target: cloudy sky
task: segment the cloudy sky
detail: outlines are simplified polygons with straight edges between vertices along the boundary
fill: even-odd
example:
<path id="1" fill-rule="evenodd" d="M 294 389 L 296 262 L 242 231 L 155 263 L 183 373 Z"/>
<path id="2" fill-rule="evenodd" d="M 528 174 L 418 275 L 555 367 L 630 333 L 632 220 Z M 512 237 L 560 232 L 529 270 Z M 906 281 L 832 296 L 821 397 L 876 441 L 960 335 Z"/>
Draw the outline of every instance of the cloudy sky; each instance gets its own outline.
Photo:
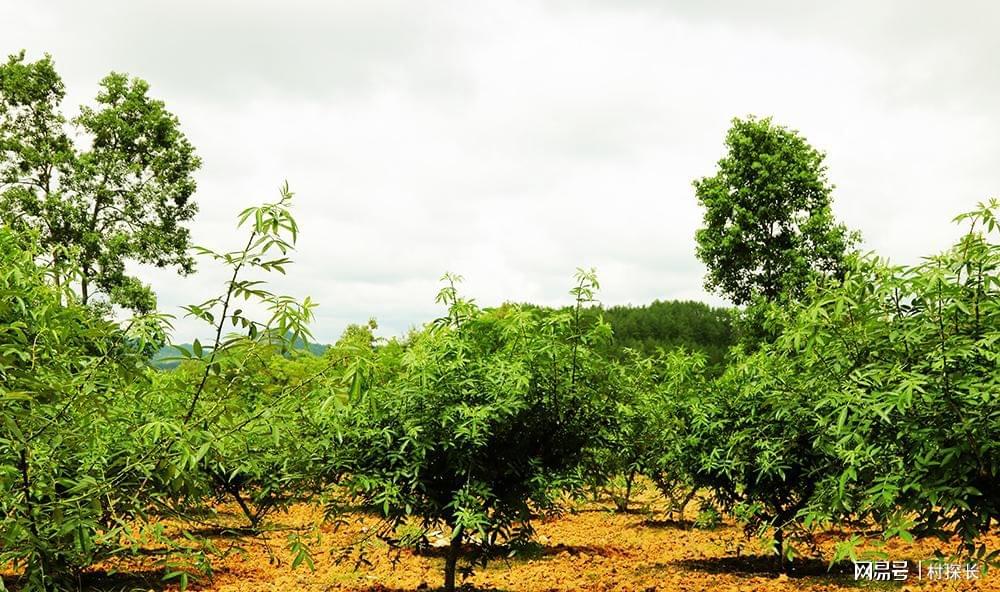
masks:
<path id="1" fill-rule="evenodd" d="M 464 291 L 484 305 L 507 300 L 562 304 L 577 266 L 598 268 L 604 303 L 640 303 L 673 298 L 724 302 L 702 289 L 703 268 L 694 255 L 693 235 L 701 220 L 690 181 L 713 171 L 730 118 L 747 114 L 770 115 L 827 152 L 837 217 L 863 233 L 866 247 L 904 263 L 945 248 L 960 232 L 949 220 L 986 197 L 1000 195 L 1000 35 L 1000 4 L 993 2 L 789 2 L 519 1 L 292 1 L 52 2 L 0 3 L 0 48 L 7 54 L 25 47 L 33 58 L 51 52 L 68 87 L 67 112 L 93 97 L 99 78 L 114 69 L 145 78 L 176 115 L 204 161 L 197 197 L 201 210 L 192 230 L 198 244 L 235 249 L 240 242 L 232 230 L 236 211 L 274 197 L 283 179 L 293 188 L 303 236 L 282 292 L 320 301 L 315 332 L 320 341 L 333 341 L 346 324 L 377 317 L 384 334 L 395 334 L 440 314 L 433 300 L 444 270 L 465 275 Z M 213 296 L 223 278 L 218 269 L 204 263 L 199 274 L 182 280 L 170 272 L 143 270 L 166 310 Z M 186 340 L 199 333 L 196 325 L 180 320 L 176 337 Z"/>

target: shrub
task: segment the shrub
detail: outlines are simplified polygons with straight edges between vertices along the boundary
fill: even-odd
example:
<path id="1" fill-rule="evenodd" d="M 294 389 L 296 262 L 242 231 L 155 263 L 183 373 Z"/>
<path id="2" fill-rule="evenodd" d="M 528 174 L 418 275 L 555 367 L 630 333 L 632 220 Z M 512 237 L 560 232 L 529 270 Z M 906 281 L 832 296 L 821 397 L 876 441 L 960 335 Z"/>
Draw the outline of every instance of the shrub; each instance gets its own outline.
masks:
<path id="1" fill-rule="evenodd" d="M 345 443 L 350 449 L 344 484 L 351 499 L 377 511 L 384 517 L 386 534 L 403 526 L 409 517 L 417 517 L 424 531 L 444 524 L 451 529 L 445 568 L 445 590 L 454 590 L 456 566 L 466 542 L 483 551 L 500 544 L 524 541 L 531 533 L 532 513 L 551 506 L 554 492 L 575 485 L 578 466 L 611 411 L 600 388 L 606 382 L 608 370 L 592 349 L 610 336 L 604 323 L 584 327 L 579 312 L 597 284 L 591 274 L 580 273 L 574 293 L 578 302 L 575 310 L 546 313 L 524 310 L 514 304 L 485 310 L 458 296 L 452 275 L 438 299 L 449 307 L 447 316 L 410 336 L 405 343 L 401 359 L 393 355 L 390 363 L 399 365 L 394 375 L 361 391 L 342 414 Z"/>
<path id="2" fill-rule="evenodd" d="M 954 247 L 915 266 L 895 267 L 873 258 L 858 259 L 840 287 L 818 291 L 813 303 L 797 312 L 797 324 L 783 335 L 782 346 L 794 355 L 798 375 L 817 396 L 817 408 L 822 418 L 820 445 L 843 462 L 837 481 L 818 513 L 847 512 L 876 519 L 887 527 L 887 533 L 908 536 L 911 527 L 923 533 L 959 536 L 965 551 L 985 556 L 985 547 L 974 548 L 976 537 L 989 531 L 1000 515 L 1000 384 L 996 370 L 1000 337 L 1000 247 L 995 241 L 997 201 L 993 201 L 957 219 L 970 222 L 970 230 Z"/>
<path id="3" fill-rule="evenodd" d="M 22 581 L 27 590 L 48 590 L 72 586 L 85 567 L 127 549 L 121 543 L 132 534 L 130 520 L 141 514 L 153 493 L 144 487 L 151 468 L 151 454 L 136 441 L 133 409 L 144 385 L 145 346 L 156 333 L 145 319 L 134 319 L 127 330 L 99 316 L 93 309 L 75 303 L 73 295 L 55 289 L 34 261 L 36 256 L 31 239 L 0 227 L 0 383 L 0 563 L 23 569 Z"/>

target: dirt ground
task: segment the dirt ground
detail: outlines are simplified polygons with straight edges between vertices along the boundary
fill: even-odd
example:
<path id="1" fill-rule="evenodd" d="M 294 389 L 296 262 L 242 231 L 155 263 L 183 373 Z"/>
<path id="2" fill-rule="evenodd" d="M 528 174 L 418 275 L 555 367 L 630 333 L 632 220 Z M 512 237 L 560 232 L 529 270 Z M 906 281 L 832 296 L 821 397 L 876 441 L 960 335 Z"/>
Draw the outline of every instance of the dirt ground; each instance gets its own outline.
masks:
<path id="1" fill-rule="evenodd" d="M 935 539 L 920 540 L 910 545 L 896 540 L 885 548 L 890 560 L 908 560 L 912 571 L 904 583 L 856 582 L 850 562 L 828 570 L 828 560 L 837 541 L 844 537 L 839 533 L 822 533 L 815 538 L 826 559 L 804 557 L 796 561 L 790 575 L 780 575 L 757 541 L 747 538 L 739 527 L 728 522 L 712 530 L 693 529 L 688 522 L 665 521 L 654 512 L 614 513 L 604 506 L 590 505 L 557 517 L 540 520 L 536 526 L 537 545 L 518 557 L 491 561 L 463 581 L 469 590 L 522 592 L 563 591 L 727 591 L 738 592 L 796 590 L 822 591 L 879 589 L 892 590 L 1000 590 L 1000 571 L 994 570 L 973 579 L 927 579 L 925 562 L 918 577 L 917 562 L 933 559 L 935 548 L 950 552 L 954 547 Z M 375 519 L 353 516 L 338 528 L 322 523 L 319 507 L 297 506 L 271 520 L 271 526 L 280 529 L 262 538 L 239 541 L 242 550 L 213 561 L 213 578 L 193 581 L 188 589 L 221 592 L 276 591 L 404 591 L 433 590 L 441 585 L 443 560 L 440 553 L 391 552 L 384 543 L 371 539 L 367 545 L 367 564 L 356 565 L 356 560 L 337 561 L 337 550 L 370 534 Z M 304 527 L 302 539 L 310 548 L 315 570 L 303 564 L 292 570 L 287 528 Z M 116 589 L 165 589 L 156 576 L 112 587 Z M 110 566 L 136 573 L 151 567 L 133 563 Z M 219 537 L 216 542 L 221 549 L 233 547 L 235 540 Z M 1000 537 L 996 533 L 985 541 L 992 548 L 1000 548 Z"/>

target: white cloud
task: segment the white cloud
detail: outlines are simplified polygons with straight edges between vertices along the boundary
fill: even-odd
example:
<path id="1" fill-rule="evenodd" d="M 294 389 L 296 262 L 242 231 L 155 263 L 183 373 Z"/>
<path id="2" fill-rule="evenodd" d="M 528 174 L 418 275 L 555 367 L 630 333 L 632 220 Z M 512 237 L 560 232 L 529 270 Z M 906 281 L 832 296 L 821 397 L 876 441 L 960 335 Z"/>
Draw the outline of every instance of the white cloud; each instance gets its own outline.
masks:
<path id="1" fill-rule="evenodd" d="M 998 9 L 986 1 L 948 9 L 905 3 L 827 3 L 819 13 L 796 2 L 737 3 L 571 2 L 178 2 L 167 4 L 63 1 L 0 8 L 0 29 L 7 51 L 52 52 L 70 90 L 69 107 L 88 99 L 101 75 L 114 68 L 146 78 L 177 115 L 206 163 L 199 175 L 201 212 L 193 230 L 197 241 L 224 248 L 237 244 L 231 230 L 235 213 L 247 205 L 274 198 L 283 179 L 292 185 L 303 234 L 290 275 L 277 281 L 278 290 L 319 300 L 316 336 L 332 341 L 346 323 L 377 317 L 386 333 L 398 333 L 439 313 L 433 301 L 442 271 L 465 275 L 465 291 L 485 305 L 508 300 L 565 303 L 576 266 L 597 266 L 606 303 L 642 303 L 657 298 L 720 299 L 703 293 L 693 235 L 701 220 L 690 181 L 713 171 L 730 118 L 749 113 L 772 115 L 827 151 L 838 216 L 863 232 L 868 247 L 905 262 L 942 249 L 959 233 L 949 220 L 999 189 L 1000 73 L 992 63 L 1000 48 L 991 29 Z M 146 271 L 168 309 L 212 294 L 224 277 L 206 264 L 198 275 L 180 280 L 168 271 Z M 191 338 L 196 326 L 181 321 L 177 337 Z"/>

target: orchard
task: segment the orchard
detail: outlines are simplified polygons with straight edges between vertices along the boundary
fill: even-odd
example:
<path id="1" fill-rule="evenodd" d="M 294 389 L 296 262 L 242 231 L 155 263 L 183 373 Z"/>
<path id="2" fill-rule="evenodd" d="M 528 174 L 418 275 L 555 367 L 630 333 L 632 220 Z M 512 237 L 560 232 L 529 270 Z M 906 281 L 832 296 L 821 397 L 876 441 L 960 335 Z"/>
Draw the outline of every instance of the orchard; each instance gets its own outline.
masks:
<path id="1" fill-rule="evenodd" d="M 685 569 L 717 569 L 745 560 L 769 580 L 840 573 L 845 561 L 886 557 L 886 549 L 930 550 L 985 570 L 997 562 L 1000 491 L 1000 203 L 992 199 L 954 219 L 964 234 L 954 246 L 915 265 L 896 265 L 857 248 L 861 237 L 834 219 L 824 156 L 796 132 L 763 118 L 734 119 L 715 175 L 694 181 L 694 195 L 704 210 L 696 252 L 707 268 L 707 286 L 737 305 L 723 310 L 680 301 L 635 308 L 601 306 L 597 272 L 583 269 L 567 276 L 565 301 L 556 307 L 510 302 L 486 307 L 465 296 L 460 275 L 444 274 L 437 299 L 440 316 L 396 337 L 379 337 L 377 321 L 350 326 L 335 344 L 313 351 L 316 302 L 281 294 L 279 278 L 291 273 L 299 232 L 293 194 L 285 184 L 274 200 L 238 212 L 230 251 L 191 246 L 186 222 L 195 215 L 193 172 L 201 165 L 177 120 L 140 80 L 112 74 L 101 82 L 96 104 L 69 120 L 60 108 L 66 90 L 49 57 L 31 63 L 22 52 L 0 66 L 0 579 L 0 587 L 31 592 L 106 588 L 125 575 L 147 587 L 208 589 L 233 577 L 235 561 L 255 557 L 306 587 L 310 573 L 348 589 L 383 590 L 433 569 L 433 578 L 407 587 L 496 589 L 506 575 L 550 560 L 585 577 L 588 569 L 638 586 L 644 575 L 624 575 L 629 561 L 643 562 L 650 579 L 669 539 L 697 546 L 725 532 L 709 559 L 674 558 Z M 131 261 L 193 273 L 196 264 L 221 270 L 223 282 L 183 310 L 203 327 L 202 340 L 170 344 L 172 318 L 158 311 L 154 290 L 126 272 Z M 605 541 L 607 532 L 640 541 L 625 550 Z M 590 538 L 569 533 L 566 523 L 589 529 Z"/>

